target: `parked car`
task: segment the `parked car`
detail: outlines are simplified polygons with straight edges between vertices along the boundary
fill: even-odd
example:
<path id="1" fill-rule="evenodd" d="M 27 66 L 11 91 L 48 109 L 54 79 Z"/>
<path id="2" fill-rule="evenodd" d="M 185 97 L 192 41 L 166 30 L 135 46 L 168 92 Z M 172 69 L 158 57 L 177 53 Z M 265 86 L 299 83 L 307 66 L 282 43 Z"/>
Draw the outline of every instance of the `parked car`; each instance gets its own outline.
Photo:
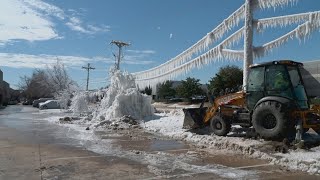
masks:
<path id="1" fill-rule="evenodd" d="M 11 100 L 13 101 L 9 101 L 8 104 L 9 105 L 17 105 L 19 102 L 16 100 Z"/>
<path id="2" fill-rule="evenodd" d="M 191 98 L 191 102 L 194 103 L 200 103 L 204 101 L 205 99 L 206 101 L 206 96 L 194 96 Z"/>
<path id="3" fill-rule="evenodd" d="M 39 108 L 40 110 L 47 109 L 60 109 L 60 106 L 59 101 L 55 100 L 47 100 L 47 101 L 40 103 L 39 104 Z"/>
<path id="4" fill-rule="evenodd" d="M 183 98 L 171 98 L 170 97 L 169 102 L 173 103 L 171 102 L 183 102 Z"/>
<path id="5" fill-rule="evenodd" d="M 53 100 L 53 98 L 39 98 L 41 99 L 34 100 L 32 105 L 34 106 L 32 107 L 39 107 L 39 103 L 45 102 L 49 100 Z"/>
<path id="6" fill-rule="evenodd" d="M 32 105 L 33 103 L 33 101 L 31 100 L 26 100 L 21 104 L 26 105 Z"/>

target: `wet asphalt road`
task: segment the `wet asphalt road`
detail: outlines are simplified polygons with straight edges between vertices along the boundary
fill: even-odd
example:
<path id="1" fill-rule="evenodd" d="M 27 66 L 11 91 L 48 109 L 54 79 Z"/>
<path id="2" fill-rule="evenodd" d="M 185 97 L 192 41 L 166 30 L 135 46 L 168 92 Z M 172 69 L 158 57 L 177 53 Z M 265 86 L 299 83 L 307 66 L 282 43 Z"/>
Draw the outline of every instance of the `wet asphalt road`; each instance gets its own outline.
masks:
<path id="1" fill-rule="evenodd" d="M 211 155 L 190 145 L 143 132 L 140 130 L 114 133 L 116 132 L 99 131 L 94 133 L 74 129 L 51 123 L 43 119 L 52 116 L 62 115 L 60 113 L 44 114 L 31 107 L 30 106 L 12 106 L 0 111 L 0 179 L 163 179 L 167 178 L 172 179 L 319 179 L 319 176 L 311 176 L 301 172 L 292 172 L 284 170 L 277 166 L 271 166 L 265 161 L 249 159 L 239 156 L 234 156 L 219 154 Z"/>

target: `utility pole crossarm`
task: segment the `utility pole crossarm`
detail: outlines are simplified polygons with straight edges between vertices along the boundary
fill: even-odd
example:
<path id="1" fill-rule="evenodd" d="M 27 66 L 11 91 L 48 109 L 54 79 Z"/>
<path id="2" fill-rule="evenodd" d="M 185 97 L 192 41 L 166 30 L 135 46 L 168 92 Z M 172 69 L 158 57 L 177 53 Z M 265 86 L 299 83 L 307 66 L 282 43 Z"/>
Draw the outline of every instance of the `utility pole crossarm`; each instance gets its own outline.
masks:
<path id="1" fill-rule="evenodd" d="M 121 55 L 122 47 L 129 46 L 130 44 L 125 42 L 112 40 L 110 44 L 114 44 L 119 48 L 118 50 L 118 54 L 117 58 L 115 54 L 114 56 L 118 59 L 116 59 L 116 69 L 119 70 L 120 68 Z"/>
<path id="2" fill-rule="evenodd" d="M 94 70 L 95 68 L 90 66 L 90 63 L 88 63 L 87 67 L 84 67 L 83 65 L 82 69 L 86 69 L 87 71 L 87 80 L 86 91 L 88 91 L 89 79 L 89 72 L 90 70 Z"/>

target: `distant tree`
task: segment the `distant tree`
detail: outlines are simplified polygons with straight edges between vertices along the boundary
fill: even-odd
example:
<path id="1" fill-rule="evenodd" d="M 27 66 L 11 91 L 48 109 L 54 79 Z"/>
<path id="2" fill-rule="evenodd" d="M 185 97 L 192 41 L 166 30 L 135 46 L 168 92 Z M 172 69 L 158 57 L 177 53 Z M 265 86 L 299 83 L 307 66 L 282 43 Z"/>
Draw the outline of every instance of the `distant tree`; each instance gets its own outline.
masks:
<path id="1" fill-rule="evenodd" d="M 176 92 L 172 87 L 173 82 L 171 81 L 166 81 L 166 82 L 159 84 L 157 89 L 157 93 L 160 99 L 164 99 L 170 97 L 174 97 L 176 93 Z"/>
<path id="2" fill-rule="evenodd" d="M 150 95 L 152 95 L 152 88 L 149 86 L 144 89 L 145 94 Z"/>
<path id="3" fill-rule="evenodd" d="M 48 97 L 52 96 L 52 90 L 49 85 L 48 82 L 48 78 L 44 70 L 35 69 L 33 72 L 31 77 L 25 76 L 20 77 L 19 87 L 24 93 L 28 99 L 36 99 L 42 97 Z"/>
<path id="4" fill-rule="evenodd" d="M 140 91 L 142 93 L 148 95 L 152 95 L 152 88 L 150 86 L 146 86 L 148 87 L 145 87 L 145 89 Z"/>
<path id="5" fill-rule="evenodd" d="M 209 84 L 208 88 L 211 93 L 215 96 L 218 96 L 224 93 L 233 92 L 238 91 L 241 86 L 243 82 L 243 70 L 236 66 L 229 66 L 228 64 L 228 66 L 220 68 L 217 74 L 209 80 Z"/>
<path id="6" fill-rule="evenodd" d="M 193 96 L 199 95 L 203 95 L 204 93 L 201 87 L 200 81 L 201 80 L 189 77 L 185 80 L 181 81 L 181 86 L 180 84 L 177 88 L 177 93 L 180 97 L 187 98 L 191 98 Z"/>
<path id="7" fill-rule="evenodd" d="M 35 99 L 43 97 L 47 97 L 60 96 L 67 92 L 71 93 L 71 92 L 76 90 L 77 86 L 75 82 L 69 77 L 65 68 L 63 64 L 58 61 L 53 65 L 49 66 L 45 69 L 35 69 L 30 77 L 28 76 L 24 76 L 20 77 L 19 88 L 28 99 Z"/>

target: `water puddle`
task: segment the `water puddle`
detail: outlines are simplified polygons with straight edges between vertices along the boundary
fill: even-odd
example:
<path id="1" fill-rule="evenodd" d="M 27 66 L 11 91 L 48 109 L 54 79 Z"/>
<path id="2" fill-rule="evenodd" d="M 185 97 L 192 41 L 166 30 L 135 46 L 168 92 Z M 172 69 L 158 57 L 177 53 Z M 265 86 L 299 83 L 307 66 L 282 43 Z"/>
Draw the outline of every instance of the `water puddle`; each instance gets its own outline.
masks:
<path id="1" fill-rule="evenodd" d="M 175 150 L 184 149 L 188 148 L 188 146 L 182 142 L 173 140 L 163 140 L 155 139 L 151 141 L 150 150 L 153 151 L 162 151 Z"/>

